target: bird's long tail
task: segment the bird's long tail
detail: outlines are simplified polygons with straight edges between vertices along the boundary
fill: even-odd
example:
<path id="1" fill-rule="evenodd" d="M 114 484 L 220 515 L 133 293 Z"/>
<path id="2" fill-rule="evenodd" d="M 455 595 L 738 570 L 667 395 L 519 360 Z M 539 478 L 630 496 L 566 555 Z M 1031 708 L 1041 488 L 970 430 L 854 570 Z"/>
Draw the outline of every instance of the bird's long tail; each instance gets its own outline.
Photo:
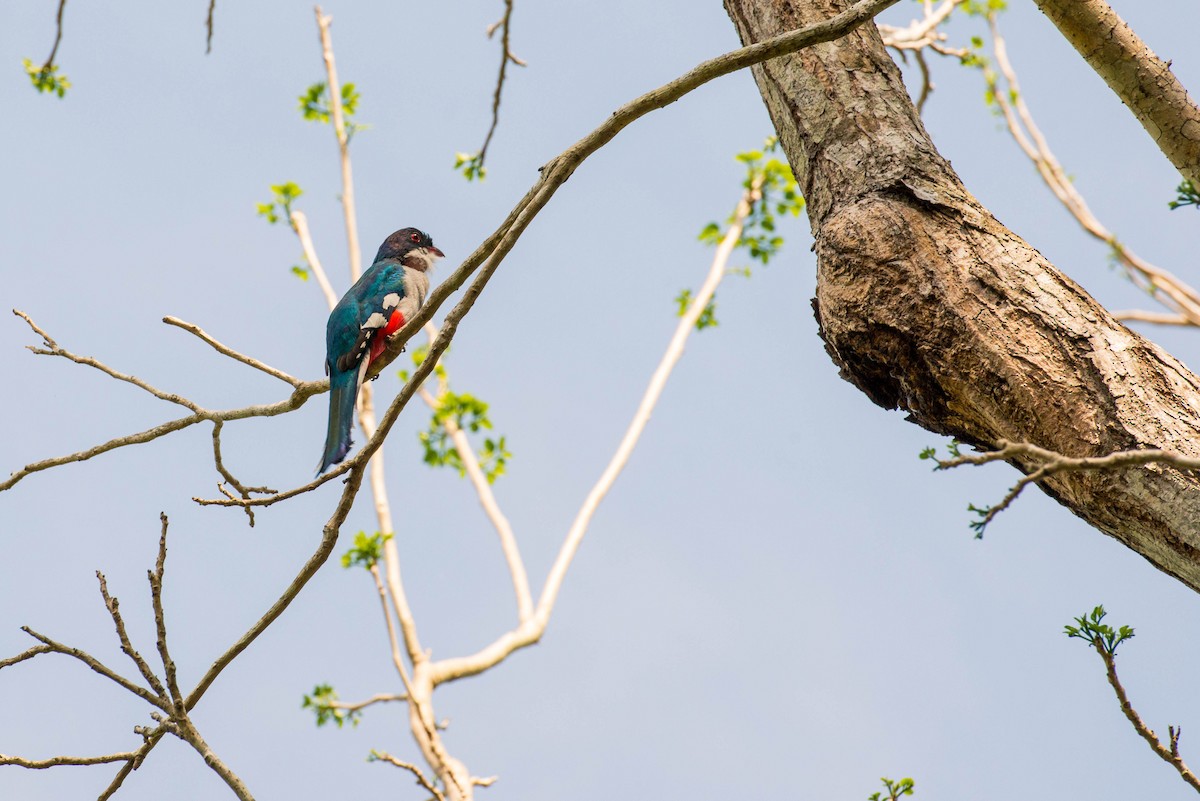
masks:
<path id="1" fill-rule="evenodd" d="M 356 404 L 358 384 L 357 380 L 359 371 L 355 369 L 345 371 L 334 371 L 331 377 L 330 400 L 327 435 L 321 462 L 317 470 L 318 475 L 344 459 L 351 446 L 351 431 Z"/>

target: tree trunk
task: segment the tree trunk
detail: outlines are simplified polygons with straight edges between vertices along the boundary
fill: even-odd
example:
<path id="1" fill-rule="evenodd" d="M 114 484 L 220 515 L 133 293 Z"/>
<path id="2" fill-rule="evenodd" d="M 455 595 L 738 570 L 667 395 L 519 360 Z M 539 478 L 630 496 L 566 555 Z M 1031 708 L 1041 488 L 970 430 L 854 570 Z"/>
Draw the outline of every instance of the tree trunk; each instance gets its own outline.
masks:
<path id="1" fill-rule="evenodd" d="M 807 199 L 818 264 L 816 314 L 826 348 L 844 377 L 881 407 L 905 409 L 913 423 L 971 444 L 990 447 L 999 439 L 1030 442 L 1071 456 L 1094 456 L 1129 448 L 1161 448 L 1192 457 L 1200 457 L 1200 381 L 1174 358 L 1123 325 L 1018 236 L 1004 227 L 969 193 L 929 139 L 875 27 L 868 25 L 833 43 L 821 45 L 752 68 L 784 149 Z M 1200 479 L 1161 465 L 1141 468 L 1057 475 L 1042 484 L 1046 491 L 1092 525 L 1113 536 L 1194 589 L 1200 589 Z M 724 0 L 744 44 L 829 17 L 845 6 L 840 0 Z"/>

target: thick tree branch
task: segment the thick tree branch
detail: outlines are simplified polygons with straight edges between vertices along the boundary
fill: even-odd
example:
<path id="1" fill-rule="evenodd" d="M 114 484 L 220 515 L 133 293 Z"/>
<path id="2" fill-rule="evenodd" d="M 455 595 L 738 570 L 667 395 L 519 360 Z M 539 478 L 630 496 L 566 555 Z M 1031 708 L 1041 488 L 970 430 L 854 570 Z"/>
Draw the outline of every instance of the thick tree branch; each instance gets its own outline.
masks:
<path id="1" fill-rule="evenodd" d="M 913 423 L 982 447 L 1001 439 L 1029 442 L 1060 453 L 1097 456 L 1125 450 L 1162 449 L 1186 458 L 1200 457 L 1200 380 L 1179 362 L 1129 330 L 981 206 L 934 147 L 915 112 L 899 73 L 874 29 L 866 25 L 841 40 L 755 66 L 754 75 L 806 199 L 818 254 L 817 315 L 825 346 L 844 376 L 881 407 L 905 409 Z M 1194 588 L 1200 588 L 1200 479 L 1167 465 L 1117 471 L 1062 472 L 1046 478 L 1042 488 L 1080 516 Z M 825 17 L 843 5 L 839 0 L 804 0 L 787 4 L 724 0 L 744 42 L 756 41 Z M 1018 457 L 1014 463 L 1026 473 L 1037 468 Z"/>
<path id="2" fill-rule="evenodd" d="M 1132 112 L 1171 163 L 1188 179 L 1200 187 L 1200 109 L 1182 84 L 1171 71 L 1169 62 L 1162 61 L 1113 10 L 1104 0 L 1035 0 L 1039 8 L 1058 28 L 1062 34 Z"/>

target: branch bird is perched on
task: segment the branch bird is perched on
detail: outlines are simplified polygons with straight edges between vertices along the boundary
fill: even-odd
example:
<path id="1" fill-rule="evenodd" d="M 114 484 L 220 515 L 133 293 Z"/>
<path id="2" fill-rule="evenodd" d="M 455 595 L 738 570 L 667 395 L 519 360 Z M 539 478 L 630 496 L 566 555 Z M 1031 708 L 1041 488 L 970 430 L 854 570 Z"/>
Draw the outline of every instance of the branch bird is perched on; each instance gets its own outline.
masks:
<path id="1" fill-rule="evenodd" d="M 330 378 L 330 403 L 327 436 L 318 474 L 343 460 L 351 445 L 351 432 L 358 391 L 371 363 L 385 350 L 387 337 L 402 327 L 417 311 L 423 303 L 429 288 L 428 272 L 443 252 L 435 246 L 429 235 L 415 228 L 404 228 L 390 235 L 382 244 L 372 265 L 348 291 L 332 311 L 327 324 L 326 371 Z"/>

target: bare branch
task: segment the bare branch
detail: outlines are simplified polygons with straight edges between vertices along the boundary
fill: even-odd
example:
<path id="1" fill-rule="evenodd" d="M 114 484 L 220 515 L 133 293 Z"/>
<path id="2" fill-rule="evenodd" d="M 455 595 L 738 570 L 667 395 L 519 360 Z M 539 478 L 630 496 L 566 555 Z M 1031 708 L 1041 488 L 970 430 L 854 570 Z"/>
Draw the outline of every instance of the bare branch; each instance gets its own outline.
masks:
<path id="1" fill-rule="evenodd" d="M 79 649 L 69 647 L 50 639 L 27 626 L 22 626 L 21 630 L 45 644 L 54 652 L 70 656 L 84 663 L 94 671 L 116 683 L 120 686 L 151 704 L 164 711 L 168 711 L 166 704 L 163 700 L 148 690 L 135 684 L 109 668 L 87 653 Z"/>
<path id="2" fill-rule="evenodd" d="M 223 420 L 214 420 L 212 435 L 215 465 L 218 471 L 226 481 L 238 491 L 243 499 L 247 500 L 251 498 L 251 493 L 273 495 L 278 495 L 279 492 L 268 487 L 246 487 L 228 471 L 224 465 L 221 450 L 221 441 L 220 437 L 223 426 Z M 253 509 L 248 506 L 244 508 L 247 514 L 250 526 L 254 527 L 255 519 Z M 218 485 L 218 489 L 231 498 L 222 485 Z"/>
<path id="3" fill-rule="evenodd" d="M 129 637 L 122 617 L 119 611 L 119 602 L 117 598 L 109 594 L 106 579 L 102 572 L 96 571 L 99 587 L 105 606 L 113 620 L 121 646 L 121 650 L 132 660 L 139 671 L 155 693 L 161 697 L 166 697 L 166 692 L 163 686 L 146 661 L 133 647 Z"/>
<path id="4" fill-rule="evenodd" d="M 51 52 L 41 68 L 42 73 L 49 72 L 54 65 L 57 52 L 63 36 L 63 23 L 66 0 L 59 0 L 56 15 L 56 33 Z"/>
<path id="5" fill-rule="evenodd" d="M 507 66 L 510 62 L 520 66 L 526 66 L 525 62 L 514 55 L 510 47 L 510 36 L 511 20 L 513 9 L 513 0 L 504 0 L 505 10 L 502 19 L 488 28 L 487 34 L 490 39 L 498 28 L 501 34 L 501 57 L 498 75 L 493 95 L 492 110 L 492 119 L 481 148 L 476 158 L 479 169 L 483 168 L 490 143 L 498 126 L 502 92 L 506 77 Z"/>
<path id="6" fill-rule="evenodd" d="M 486 515 L 493 525 L 499 537 L 502 551 L 510 572 L 518 609 L 518 621 L 523 623 L 533 615 L 533 606 L 528 577 L 511 524 L 500 508 L 492 491 L 490 483 L 482 470 L 477 457 L 466 435 L 454 419 L 447 419 L 444 424 L 467 475 L 475 490 Z M 438 399 L 423 387 L 419 391 L 421 398 L 435 412 L 439 405 Z M 425 329 L 432 344 L 440 332 L 432 323 L 427 323 Z M 444 380 L 439 379 L 439 396 L 449 390 Z"/>
<path id="7" fill-rule="evenodd" d="M 1028 443 L 1003 440 L 996 442 L 996 450 L 972 455 L 963 455 L 945 460 L 936 460 L 936 470 L 945 470 L 967 465 L 980 465 L 1001 461 L 1036 465 L 1012 487 L 1000 503 L 979 511 L 982 518 L 972 525 L 980 532 L 1001 512 L 1010 506 L 1026 487 L 1060 473 L 1109 470 L 1154 464 L 1167 464 L 1181 469 L 1200 470 L 1200 458 L 1192 458 L 1157 449 L 1140 449 L 1120 451 L 1097 457 L 1071 457 Z"/>
<path id="8" fill-rule="evenodd" d="M 360 702 L 351 703 L 334 701 L 329 702 L 329 707 L 347 712 L 356 712 L 376 704 L 383 703 L 409 701 L 408 694 L 376 694 L 365 700 Z"/>
<path id="9" fill-rule="evenodd" d="M 1171 63 L 1162 61 L 1113 10 L 1104 0 L 1035 0 L 1037 5 L 1131 111 L 1168 159 L 1185 177 L 1200 187 L 1200 109 L 1171 69 Z"/>
<path id="10" fill-rule="evenodd" d="M 172 316 L 166 316 L 161 320 L 166 324 L 180 328 L 196 336 L 211 346 L 220 353 L 281 380 L 296 388 L 303 386 L 306 382 L 232 349 L 216 340 L 196 325 Z"/>
<path id="11" fill-rule="evenodd" d="M 352 170 L 348 156 L 348 143 L 341 100 L 341 90 L 337 75 L 329 28 L 333 17 L 325 16 L 320 6 L 316 6 L 315 10 L 323 56 L 327 74 L 330 114 L 338 143 L 341 165 L 342 189 L 341 200 L 343 208 L 347 235 L 351 281 L 356 281 L 361 273 L 361 255 L 358 236 L 355 207 Z"/>
<path id="12" fill-rule="evenodd" d="M 209 410 L 177 395 L 162 392 L 134 377 L 125 375 L 90 357 L 79 357 L 63 349 L 23 312 L 13 310 L 16 315 L 22 317 L 43 340 L 48 349 L 30 348 L 36 353 L 62 356 L 78 363 L 95 367 L 110 376 L 131 383 L 162 399 L 177 403 L 192 410 L 193 414 L 132 434 L 118 437 L 88 449 L 59 457 L 54 457 L 29 464 L 11 474 L 8 479 L 0 482 L 0 491 L 7 490 L 30 474 L 74 462 L 84 461 L 116 448 L 147 442 L 206 420 L 217 422 L 282 414 L 300 407 L 312 396 L 328 390 L 328 379 L 306 382 L 295 379 L 221 345 L 195 326 L 168 317 L 165 321 L 193 332 L 223 353 L 293 383 L 293 392 L 289 398 L 273 404 L 254 405 L 230 410 Z"/>
<path id="13" fill-rule="evenodd" d="M 157 635 L 156 644 L 164 668 L 166 683 L 174 709 L 181 714 L 184 710 L 183 698 L 178 686 L 175 664 L 169 653 L 164 612 L 162 602 L 162 584 L 165 566 L 168 519 L 166 513 L 160 513 L 161 530 L 158 554 L 154 570 L 147 573 L 151 588 L 152 605 Z M 160 695 L 166 695 L 159 689 Z"/>
<path id="14" fill-rule="evenodd" d="M 278 618 L 331 555 L 336 544 L 342 526 L 362 483 L 364 461 L 361 453 L 344 464 L 347 476 L 341 497 L 330 518 L 323 528 L 321 542 L 293 580 L 265 613 L 228 649 L 217 658 L 185 700 L 185 710 L 192 710 L 220 673 Z"/>
<path id="15" fill-rule="evenodd" d="M 0 660 L 0 669 L 8 667 L 33 658 L 42 654 L 54 652 L 53 648 L 47 645 L 41 645 L 29 649 L 14 657 L 2 660 Z"/>
<path id="16" fill-rule="evenodd" d="M 206 18 L 206 55 L 211 53 L 214 26 L 214 16 L 216 0 L 209 0 L 209 3 Z"/>
<path id="17" fill-rule="evenodd" d="M 672 103 L 699 87 L 719 77 L 770 59 L 792 53 L 807 47 L 840 38 L 900 0 L 860 0 L 844 11 L 823 22 L 788 32 L 705 61 L 680 77 L 641 96 L 617 109 L 589 134 L 540 168 L 541 176 L 498 228 L 444 281 L 432 292 L 419 312 L 390 338 L 386 354 L 375 361 L 367 377 L 375 376 L 400 354 L 404 346 L 427 321 L 431 320 L 449 296 L 458 289 L 479 269 L 479 274 L 458 305 L 447 317 L 443 325 L 443 336 L 432 346 L 430 356 L 436 359 L 450 342 L 460 318 L 467 313 L 491 276 L 528 225 L 581 163 L 619 134 L 628 125 L 649 113 Z M 386 435 L 403 405 L 396 398 L 384 416 L 382 426 Z"/>
<path id="18" fill-rule="evenodd" d="M 994 13 L 988 16 L 997 65 L 1007 84 L 1008 92 L 998 85 L 997 76 L 988 69 L 984 73 L 990 93 L 1003 115 L 1008 129 L 1020 148 L 1032 162 L 1049 188 L 1086 231 L 1095 238 L 1106 243 L 1133 283 L 1150 294 L 1178 315 L 1186 317 L 1192 325 L 1200 325 L 1200 293 L 1169 272 L 1147 262 L 1121 243 L 1094 215 L 1050 149 L 1026 104 L 1014 69 L 1008 58 L 1005 40 L 1001 34 Z"/>
<path id="19" fill-rule="evenodd" d="M 393 696 L 406 698 L 415 703 L 415 697 L 410 679 L 404 661 L 392 616 L 388 604 L 388 594 L 381 577 L 378 565 L 371 564 L 369 571 L 374 581 L 379 597 L 386 626 L 394 666 L 407 692 L 404 696 Z M 370 700 L 359 707 L 369 705 Z"/>
<path id="20" fill-rule="evenodd" d="M 191 401 L 176 394 L 164 392 L 134 376 L 118 372 L 92 357 L 80 356 L 62 348 L 31 320 L 28 314 L 13 308 L 14 315 L 22 318 L 43 340 L 46 348 L 26 347 L 35 354 L 58 356 L 79 364 L 92 367 L 114 378 L 131 384 L 162 400 L 182 406 L 194 412 L 199 412 L 199 407 Z"/>
<path id="21" fill-rule="evenodd" d="M 166 732 L 166 727 L 161 725 L 152 731 L 143 732 L 144 742 L 142 746 L 133 753 L 133 758 L 124 765 L 118 772 L 107 788 L 98 796 L 98 801 L 106 801 L 114 795 L 130 772 L 139 768 L 147 755 L 158 743 Z M 135 732 L 139 730 L 135 727 Z"/>
<path id="22" fill-rule="evenodd" d="M 1135 321 L 1166 325 L 1190 326 L 1195 324 L 1187 316 L 1180 314 L 1153 312 L 1138 310 L 1124 310 L 1113 312 L 1115 318 L 1124 322 Z"/>
<path id="23" fill-rule="evenodd" d="M 240 801 L 254 801 L 253 797 L 240 777 L 229 768 L 212 750 L 186 715 L 182 715 L 178 720 L 178 734 L 184 741 L 189 743 L 202 757 L 207 765 L 223 779 Z"/>
<path id="24" fill-rule="evenodd" d="M 1135 730 L 1150 746 L 1155 753 L 1175 768 L 1186 783 L 1200 793 L 1200 780 L 1187 766 L 1178 752 L 1178 741 L 1181 731 L 1173 727 L 1169 727 L 1170 745 L 1161 742 L 1154 731 L 1147 726 L 1131 704 L 1125 690 L 1118 677 L 1115 666 L 1115 656 L 1098 637 L 1091 643 L 1104 663 L 1108 681 L 1113 688 L 1123 713 L 1133 726 Z"/>
<path id="25" fill-rule="evenodd" d="M 674 367 L 682 356 L 686 341 L 728 270 L 728 261 L 741 236 L 745 222 L 754 204 L 761 197 L 761 176 L 749 188 L 738 203 L 733 222 L 720 243 L 704 282 L 681 317 L 665 352 L 613 457 L 586 498 L 568 532 L 550 572 L 533 616 L 474 655 L 441 660 L 432 666 L 432 681 L 435 685 L 477 674 L 497 664 L 516 650 L 538 641 L 547 626 L 565 575 L 598 507 L 626 465 L 648 422 Z"/>
<path id="26" fill-rule="evenodd" d="M 415 765 L 398 759 L 385 752 L 373 750 L 369 753 L 373 760 L 386 762 L 412 773 L 417 783 L 432 794 L 437 801 L 446 801 L 445 797 L 441 790 L 431 783 L 419 768 Z"/>
<path id="27" fill-rule="evenodd" d="M 328 305 L 331 310 L 337 305 L 338 298 L 329 281 L 317 255 L 312 240 L 306 217 L 303 213 L 297 210 L 292 210 L 290 217 L 291 226 L 299 239 L 306 259 L 320 287 Z"/>
<path id="28" fill-rule="evenodd" d="M 59 766 L 82 766 L 102 764 L 121 761 L 132 761 L 137 752 L 125 752 L 91 757 L 56 756 L 45 760 L 31 760 L 20 757 L 0 754 L 0 765 L 13 765 L 30 769 L 46 769 Z"/>

